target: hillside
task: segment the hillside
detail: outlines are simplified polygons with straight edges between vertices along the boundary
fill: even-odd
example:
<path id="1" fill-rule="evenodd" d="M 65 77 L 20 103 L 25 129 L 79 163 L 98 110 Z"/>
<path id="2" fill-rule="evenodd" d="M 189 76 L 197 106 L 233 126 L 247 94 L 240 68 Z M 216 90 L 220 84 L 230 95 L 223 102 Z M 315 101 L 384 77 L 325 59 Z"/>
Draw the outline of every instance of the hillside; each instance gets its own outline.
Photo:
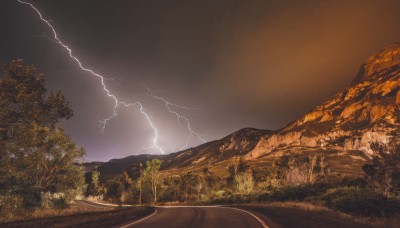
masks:
<path id="1" fill-rule="evenodd" d="M 400 45 L 394 45 L 385 49 L 379 53 L 369 58 L 361 67 L 358 74 L 353 80 L 351 86 L 347 89 L 336 94 L 335 96 L 305 115 L 299 119 L 294 121 L 284 128 L 271 135 L 261 139 L 255 149 L 247 155 L 249 159 L 264 156 L 274 151 L 285 150 L 289 147 L 298 146 L 306 148 L 315 148 L 339 150 L 344 152 L 354 150 L 360 151 L 370 157 L 373 153 L 370 147 L 370 143 L 375 142 L 386 144 L 398 142 L 400 120 L 400 94 L 399 90 L 400 84 Z"/>
<path id="2" fill-rule="evenodd" d="M 271 134 L 273 131 L 255 129 L 253 128 L 244 128 L 225 137 L 219 140 L 208 142 L 197 147 L 166 155 L 134 155 L 119 159 L 113 159 L 99 166 L 94 168 L 100 172 L 103 180 L 123 172 L 125 170 L 129 170 L 134 169 L 137 173 L 140 163 L 145 164 L 146 161 L 156 158 L 163 160 L 162 168 L 165 169 L 191 168 L 201 167 L 218 163 L 229 160 L 237 156 L 244 156 L 254 149 L 261 137 Z M 88 163 L 84 166 L 86 167 L 92 163 Z"/>
<path id="3" fill-rule="evenodd" d="M 186 170 L 201 170 L 204 166 L 224 176 L 228 165 L 240 156 L 249 161 L 255 170 L 263 170 L 278 156 L 285 154 L 300 154 L 306 156 L 313 154 L 322 154 L 326 157 L 332 171 L 344 175 L 359 176 L 363 174 L 361 168 L 372 156 L 374 152 L 369 145 L 373 142 L 388 144 L 397 143 L 399 139 L 400 113 L 400 45 L 396 44 L 388 47 L 368 59 L 362 66 L 348 89 L 340 92 L 302 117 L 293 121 L 285 127 L 276 131 L 272 131 L 249 128 L 242 129 L 219 140 L 209 142 L 194 148 L 166 155 L 145 155 L 131 156 L 120 159 L 113 159 L 95 168 L 101 173 L 102 178 L 113 176 L 126 170 L 133 169 L 137 171 L 139 164 L 156 157 L 164 161 L 162 169 L 177 173 L 182 167 Z"/>

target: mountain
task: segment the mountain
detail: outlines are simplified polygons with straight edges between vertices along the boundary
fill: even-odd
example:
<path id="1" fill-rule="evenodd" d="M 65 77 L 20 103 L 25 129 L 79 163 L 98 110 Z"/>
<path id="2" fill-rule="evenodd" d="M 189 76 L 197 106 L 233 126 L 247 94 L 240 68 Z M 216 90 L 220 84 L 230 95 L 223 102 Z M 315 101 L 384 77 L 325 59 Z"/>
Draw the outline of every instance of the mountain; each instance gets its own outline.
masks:
<path id="1" fill-rule="evenodd" d="M 221 139 L 205 143 L 199 146 L 182 151 L 165 155 L 150 155 L 146 154 L 129 156 L 121 159 L 113 159 L 95 168 L 97 170 L 101 173 L 101 179 L 106 179 L 121 173 L 127 170 L 137 172 L 139 167 L 140 163 L 145 164 L 145 162 L 154 158 L 162 159 L 162 168 L 165 169 L 175 170 L 181 168 L 188 168 L 201 167 L 223 162 L 238 156 L 244 156 L 254 149 L 261 137 L 272 133 L 272 131 L 255 129 L 253 128 L 244 128 Z M 89 165 L 85 165 L 86 168 Z"/>
<path id="2" fill-rule="evenodd" d="M 104 162 L 98 162 L 94 161 L 96 162 L 92 162 L 86 163 L 84 165 L 85 171 L 88 172 L 92 170 L 96 169 L 100 166 L 106 163 Z"/>
<path id="3" fill-rule="evenodd" d="M 284 154 L 298 154 L 306 156 L 314 154 L 322 154 L 326 157 L 332 171 L 343 175 L 358 176 L 363 175 L 361 168 L 363 164 L 370 160 L 374 152 L 369 145 L 373 142 L 390 144 L 399 142 L 400 110 L 400 44 L 396 44 L 388 47 L 368 59 L 361 67 L 348 89 L 340 92 L 302 117 L 289 123 L 286 127 L 276 131 L 262 130 L 251 128 L 242 129 L 219 140 L 206 143 L 194 148 L 166 155 L 143 155 L 131 156 L 121 159 L 113 159 L 97 167 L 104 179 L 132 169 L 137 172 L 139 164 L 157 157 L 163 161 L 162 169 L 174 172 L 203 169 L 205 167 L 222 175 L 227 172 L 227 167 L 239 157 L 243 157 L 251 163 L 253 169 L 261 171 L 267 167 L 278 157 Z"/>
<path id="4" fill-rule="evenodd" d="M 400 105 L 400 43 L 386 48 L 377 54 L 369 58 L 361 67 L 358 73 L 352 82 L 349 88 L 336 94 L 335 96 L 305 115 L 301 118 L 292 122 L 284 128 L 268 136 L 261 139 L 255 149 L 246 156 L 250 158 L 255 158 L 266 155 L 274 151 L 280 150 L 284 150 L 289 146 L 296 146 L 316 148 L 341 150 L 343 151 L 356 150 L 361 151 L 370 157 L 373 153 L 370 147 L 370 142 L 377 142 L 385 144 L 398 142 L 399 138 L 400 113 L 399 109 Z"/>

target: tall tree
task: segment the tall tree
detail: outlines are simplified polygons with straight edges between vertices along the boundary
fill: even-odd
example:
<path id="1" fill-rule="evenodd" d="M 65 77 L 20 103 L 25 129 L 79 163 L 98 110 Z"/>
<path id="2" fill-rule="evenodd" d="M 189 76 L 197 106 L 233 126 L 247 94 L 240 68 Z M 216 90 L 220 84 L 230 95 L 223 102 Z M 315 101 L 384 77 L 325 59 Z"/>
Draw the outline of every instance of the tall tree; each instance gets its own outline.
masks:
<path id="1" fill-rule="evenodd" d="M 146 168 L 144 172 L 144 174 L 149 183 L 150 183 L 152 192 L 154 199 L 154 203 L 157 202 L 157 190 L 159 186 L 161 183 L 161 177 L 159 171 L 159 170 L 161 166 L 161 162 L 160 160 L 155 158 L 155 159 L 146 162 Z"/>
<path id="2" fill-rule="evenodd" d="M 68 191 L 77 188 L 77 183 L 84 183 L 83 170 L 75 165 L 78 159 L 84 155 L 84 150 L 76 145 L 70 137 L 65 134 L 63 129 L 56 124 L 61 120 L 71 118 L 73 113 L 68 102 L 60 92 L 46 92 L 44 75 L 37 73 L 33 65 L 28 66 L 21 60 L 15 60 L 2 68 L 3 74 L 0 81 L 0 162 L 1 176 L 4 186 L 10 186 L 21 185 L 33 187 L 39 191 Z"/>
<path id="3" fill-rule="evenodd" d="M 99 195 L 100 190 L 99 181 L 100 172 L 94 170 L 85 174 L 85 182 L 87 185 L 86 192 L 86 196 L 95 196 Z"/>

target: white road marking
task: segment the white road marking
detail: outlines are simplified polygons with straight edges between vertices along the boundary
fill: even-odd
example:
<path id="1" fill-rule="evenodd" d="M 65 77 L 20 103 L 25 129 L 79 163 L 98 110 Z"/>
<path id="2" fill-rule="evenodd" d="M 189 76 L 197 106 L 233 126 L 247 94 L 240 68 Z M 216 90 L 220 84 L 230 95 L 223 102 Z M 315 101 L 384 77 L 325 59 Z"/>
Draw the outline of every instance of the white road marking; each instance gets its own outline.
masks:
<path id="1" fill-rule="evenodd" d="M 265 228 L 269 228 L 269 226 L 261 219 L 252 213 L 248 211 L 242 209 L 231 207 L 219 205 L 213 205 L 209 206 L 158 206 L 156 207 L 163 208 L 171 208 L 178 207 L 176 208 L 183 207 L 188 207 L 208 208 L 214 207 L 217 208 L 227 208 L 241 211 L 246 213 L 250 215 L 254 218 Z"/>
<path id="2" fill-rule="evenodd" d="M 186 208 L 184 207 L 191 208 L 225 208 L 237 210 L 241 211 L 250 215 L 254 218 L 265 228 L 269 228 L 269 226 L 261 219 L 252 213 L 248 211 L 242 209 L 231 207 L 219 205 L 212 205 L 208 206 L 155 206 L 155 208 Z M 157 209 L 155 209 L 155 212 L 143 218 L 125 225 L 120 227 L 121 228 L 126 228 L 133 225 L 143 221 L 157 214 Z M 98 203 L 90 202 L 92 203 L 101 205 L 112 206 L 118 206 L 120 205 L 112 204 Z M 97 206 L 86 203 L 83 201 L 77 201 L 77 202 L 88 205 L 88 206 L 99 207 Z M 132 205 L 122 205 L 126 207 Z"/>
<path id="3" fill-rule="evenodd" d="M 143 221 L 153 216 L 158 213 L 157 209 L 154 210 L 156 211 L 151 214 L 141 219 L 130 223 L 120 227 L 121 228 L 126 228 L 135 224 Z"/>
<path id="4" fill-rule="evenodd" d="M 221 207 L 221 205 L 217 205 L 201 206 L 182 206 L 179 205 L 175 206 L 156 206 L 154 207 L 163 208 L 183 208 L 187 207 L 194 208 L 206 208 L 217 207 Z"/>
<path id="5" fill-rule="evenodd" d="M 252 213 L 248 211 L 242 209 L 231 207 L 225 207 L 223 208 L 228 208 L 241 211 L 246 213 L 250 215 L 256 219 L 264 228 L 269 228 L 269 226 L 261 219 Z"/>
<path id="6" fill-rule="evenodd" d="M 104 203 L 96 202 L 86 201 L 88 202 L 94 204 L 107 206 L 118 207 L 133 207 L 133 205 L 124 204 L 120 205 L 116 204 L 112 204 Z M 75 202 L 80 202 L 84 203 L 85 201 L 77 201 Z M 87 203 L 86 203 L 84 204 L 91 205 Z"/>
<path id="7" fill-rule="evenodd" d="M 78 204 L 81 204 L 85 206 L 93 207 L 98 208 L 105 208 L 107 207 L 101 206 L 99 206 L 92 204 L 87 203 L 83 201 L 74 201 Z"/>

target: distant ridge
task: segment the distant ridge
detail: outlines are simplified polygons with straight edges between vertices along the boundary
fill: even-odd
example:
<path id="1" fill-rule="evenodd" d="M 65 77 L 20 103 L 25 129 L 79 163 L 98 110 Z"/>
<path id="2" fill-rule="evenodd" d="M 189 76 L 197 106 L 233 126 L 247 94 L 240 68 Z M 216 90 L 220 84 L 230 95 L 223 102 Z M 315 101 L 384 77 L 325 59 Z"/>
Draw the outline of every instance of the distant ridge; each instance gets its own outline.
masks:
<path id="1" fill-rule="evenodd" d="M 388 47 L 367 59 L 352 82 L 349 88 L 338 93 L 333 97 L 300 118 L 291 122 L 285 127 L 277 131 L 273 131 L 250 128 L 245 128 L 231 134 L 219 140 L 212 141 L 190 149 L 166 155 L 143 155 L 131 156 L 120 159 L 113 159 L 96 167 L 104 178 L 116 175 L 126 170 L 137 170 L 139 163 L 155 158 L 163 160 L 163 169 L 172 171 L 181 169 L 194 170 L 206 167 L 223 169 L 228 164 L 238 158 L 242 157 L 261 169 L 277 156 L 289 153 L 324 153 L 331 156 L 330 160 L 334 171 L 348 175 L 361 175 L 361 167 L 374 153 L 370 146 L 373 141 L 387 145 L 399 143 L 400 109 L 400 43 Z"/>

